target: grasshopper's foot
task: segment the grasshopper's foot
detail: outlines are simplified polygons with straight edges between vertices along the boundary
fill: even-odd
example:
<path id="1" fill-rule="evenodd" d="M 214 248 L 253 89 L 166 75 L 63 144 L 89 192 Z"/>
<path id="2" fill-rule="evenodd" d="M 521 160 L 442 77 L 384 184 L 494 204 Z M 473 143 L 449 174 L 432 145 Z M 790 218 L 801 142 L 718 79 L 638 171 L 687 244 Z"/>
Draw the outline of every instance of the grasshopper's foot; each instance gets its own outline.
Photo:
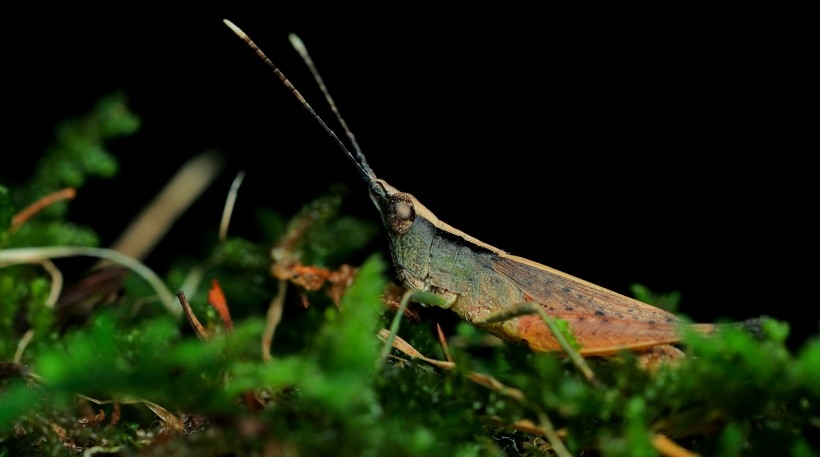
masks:
<path id="1" fill-rule="evenodd" d="M 532 302 L 523 302 L 508 307 L 502 310 L 491 313 L 476 318 L 472 321 L 477 325 L 496 323 L 502 322 L 526 315 L 538 314 L 540 309 L 538 303 Z"/>
<path id="2" fill-rule="evenodd" d="M 457 294 L 445 290 L 438 292 L 416 290 L 411 292 L 410 301 L 421 304 L 424 306 L 435 306 L 444 309 L 448 309 L 453 306 L 453 305 L 458 298 Z"/>
<path id="3" fill-rule="evenodd" d="M 671 345 L 658 345 L 642 351 L 637 354 L 637 366 L 650 373 L 654 372 L 664 364 L 675 365 L 677 361 L 685 357 L 684 352 L 676 347 Z"/>

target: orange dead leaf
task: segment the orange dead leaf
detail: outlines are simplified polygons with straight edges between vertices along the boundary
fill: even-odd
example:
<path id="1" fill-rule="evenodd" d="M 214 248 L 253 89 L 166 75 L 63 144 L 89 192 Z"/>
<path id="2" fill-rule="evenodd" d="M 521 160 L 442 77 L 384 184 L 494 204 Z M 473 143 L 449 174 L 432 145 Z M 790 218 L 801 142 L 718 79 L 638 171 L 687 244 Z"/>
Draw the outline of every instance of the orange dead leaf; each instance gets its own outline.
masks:
<path id="1" fill-rule="evenodd" d="M 338 270 L 332 271 L 329 280 L 331 285 L 327 293 L 330 298 L 338 305 L 344 293 L 351 284 L 356 275 L 358 269 L 346 264 L 342 264 Z"/>
<path id="2" fill-rule="evenodd" d="M 386 287 L 383 297 L 382 296 L 384 302 L 391 311 L 398 311 L 400 307 L 400 302 L 405 290 L 391 281 Z M 421 316 L 418 309 L 420 307 L 414 303 L 409 303 L 404 312 L 404 317 L 408 319 L 410 322 L 417 323 L 421 322 Z"/>
<path id="3" fill-rule="evenodd" d="M 118 402 L 114 402 L 113 405 L 112 416 L 110 421 L 110 425 L 115 425 L 120 421 L 121 417 L 121 410 L 120 403 Z"/>
<path id="4" fill-rule="evenodd" d="M 306 266 L 299 264 L 295 264 L 291 269 L 291 275 L 290 280 L 295 284 L 300 286 L 309 291 L 315 291 L 321 288 L 330 276 L 330 272 L 328 269 L 311 266 Z"/>
<path id="5" fill-rule="evenodd" d="M 211 306 L 214 307 L 219 314 L 222 321 L 227 330 L 233 330 L 233 325 L 226 299 L 219 283 L 216 279 L 213 278 L 211 288 L 208 294 L 208 301 Z"/>
<path id="6" fill-rule="evenodd" d="M 50 425 L 52 430 L 57 436 L 62 445 L 72 451 L 76 453 L 83 452 L 84 448 L 76 444 L 71 436 L 67 430 L 56 423 L 51 421 Z"/>
<path id="7" fill-rule="evenodd" d="M 288 281 L 300 287 L 305 291 L 318 291 L 327 284 L 330 285 L 326 293 L 338 307 L 342 296 L 351 283 L 358 269 L 348 265 L 343 265 L 337 270 L 330 270 L 326 268 L 307 266 L 295 261 L 289 262 L 277 262 L 272 265 L 271 274 L 278 279 Z M 307 306 L 307 299 L 303 296 L 303 301 Z"/>
<path id="8" fill-rule="evenodd" d="M 98 413 L 94 415 L 89 415 L 85 417 L 79 419 L 79 425 L 84 428 L 94 426 L 99 426 L 105 418 L 105 413 L 101 408 Z"/>

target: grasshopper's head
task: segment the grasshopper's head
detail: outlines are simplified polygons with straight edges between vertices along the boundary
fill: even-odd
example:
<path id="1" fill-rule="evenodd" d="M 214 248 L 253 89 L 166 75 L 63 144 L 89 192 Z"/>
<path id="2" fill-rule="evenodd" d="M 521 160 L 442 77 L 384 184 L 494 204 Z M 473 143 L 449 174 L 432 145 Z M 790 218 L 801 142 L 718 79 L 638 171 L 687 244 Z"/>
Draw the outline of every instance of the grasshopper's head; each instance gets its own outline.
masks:
<path id="1" fill-rule="evenodd" d="M 398 239 L 409 233 L 418 217 L 430 222 L 439 221 L 434 215 L 411 194 L 405 193 L 388 184 L 385 180 L 377 178 L 375 174 L 368 164 L 364 156 L 357 146 L 355 155 L 342 146 L 343 150 L 357 169 L 369 188 L 369 193 L 371 198 L 381 215 L 391 243 L 395 244 Z"/>
<path id="2" fill-rule="evenodd" d="M 385 227 L 390 233 L 390 237 L 403 235 L 409 231 L 415 221 L 416 215 L 416 205 L 418 202 L 412 195 L 401 192 L 381 179 L 375 179 L 370 182 L 370 196 L 382 216 Z"/>
<path id="3" fill-rule="evenodd" d="M 369 182 L 370 188 L 370 196 L 380 213 L 391 238 L 400 237 L 408 233 L 418 219 L 423 219 L 427 222 L 439 221 L 432 213 L 411 194 L 402 192 L 381 179 L 374 179 Z"/>
<path id="4" fill-rule="evenodd" d="M 416 290 L 426 290 L 425 279 L 428 275 L 431 245 L 434 239 L 435 227 L 438 220 L 429 210 L 410 194 L 402 192 L 380 179 L 375 178 L 368 181 L 370 196 L 381 215 L 390 247 L 391 256 L 399 278 L 406 287 Z"/>

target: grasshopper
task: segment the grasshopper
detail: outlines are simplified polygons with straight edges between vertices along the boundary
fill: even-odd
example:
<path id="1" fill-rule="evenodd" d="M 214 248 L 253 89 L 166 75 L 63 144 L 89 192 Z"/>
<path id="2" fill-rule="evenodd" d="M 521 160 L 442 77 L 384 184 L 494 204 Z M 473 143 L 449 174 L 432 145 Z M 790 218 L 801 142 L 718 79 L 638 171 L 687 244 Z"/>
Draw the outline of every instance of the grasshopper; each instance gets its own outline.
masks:
<path id="1" fill-rule="evenodd" d="M 523 257 L 512 255 L 467 234 L 441 220 L 411 194 L 400 191 L 375 175 L 332 101 L 301 42 L 292 35 L 291 41 L 309 66 L 355 150 L 355 156 L 318 115 L 286 77 L 245 33 L 226 19 L 226 24 L 255 51 L 352 162 L 368 186 L 370 196 L 381 216 L 389 242 L 389 249 L 398 279 L 408 290 L 432 293 L 435 297 L 426 304 L 449 309 L 474 326 L 507 341 L 526 344 L 535 351 L 561 351 L 566 349 L 539 314 L 532 311 L 534 305 L 553 318 L 565 321 L 579 346 L 578 352 L 584 356 L 608 356 L 623 350 L 644 351 L 679 342 L 682 336 L 680 319 L 669 312 L 617 293 Z M 690 324 L 691 329 L 705 333 L 713 332 L 717 327 L 712 324 Z"/>

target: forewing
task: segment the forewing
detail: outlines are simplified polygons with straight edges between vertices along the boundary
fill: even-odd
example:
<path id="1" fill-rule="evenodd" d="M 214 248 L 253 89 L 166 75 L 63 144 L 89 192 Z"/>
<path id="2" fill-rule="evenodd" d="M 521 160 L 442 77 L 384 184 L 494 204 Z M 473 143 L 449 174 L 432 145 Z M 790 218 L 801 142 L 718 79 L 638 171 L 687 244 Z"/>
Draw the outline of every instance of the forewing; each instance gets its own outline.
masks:
<path id="1" fill-rule="evenodd" d="M 614 292 L 546 266 L 521 257 L 500 254 L 492 261 L 495 271 L 506 277 L 518 286 L 530 297 L 544 306 L 548 312 L 565 315 L 572 312 L 608 316 L 623 319 L 631 319 L 648 322 L 677 322 L 678 318 L 671 313 Z"/>

